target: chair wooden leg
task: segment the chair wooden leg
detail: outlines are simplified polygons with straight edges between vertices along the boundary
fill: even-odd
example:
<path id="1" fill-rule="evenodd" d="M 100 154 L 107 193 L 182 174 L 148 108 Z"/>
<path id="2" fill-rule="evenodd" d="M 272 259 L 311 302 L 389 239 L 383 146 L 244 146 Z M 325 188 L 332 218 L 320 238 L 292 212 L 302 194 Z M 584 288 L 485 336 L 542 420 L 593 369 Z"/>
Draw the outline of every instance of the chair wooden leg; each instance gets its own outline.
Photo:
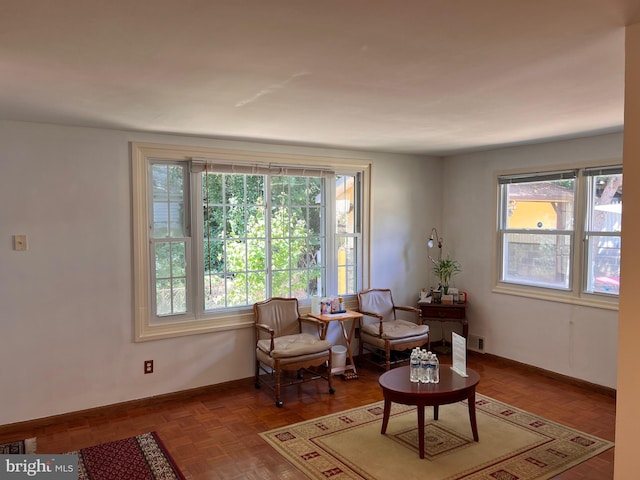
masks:
<path id="1" fill-rule="evenodd" d="M 386 342 L 385 345 L 385 370 L 388 371 L 390 370 L 390 355 L 391 351 L 389 342 Z"/>
<path id="2" fill-rule="evenodd" d="M 332 381 L 333 383 L 332 364 L 332 356 L 330 353 L 327 363 L 328 367 L 327 376 L 329 391 L 330 394 L 334 394 L 336 392 L 334 391 Z"/>
<path id="3" fill-rule="evenodd" d="M 286 377 L 283 385 L 283 374 L 281 364 L 279 359 L 275 359 L 274 364 L 270 366 L 271 374 L 271 381 L 265 382 L 260 376 L 260 370 L 265 367 L 260 362 L 256 362 L 256 375 L 255 384 L 256 388 L 260 388 L 262 384 L 273 390 L 275 398 L 275 406 L 282 407 L 284 403 L 281 397 L 282 388 L 286 386 L 303 383 L 309 381 L 318 379 L 323 380 L 327 380 L 328 384 L 329 393 L 334 395 L 333 381 L 331 355 L 329 355 L 328 360 L 319 366 L 327 365 L 328 371 L 326 374 L 322 371 L 308 370 L 306 366 L 296 370 L 290 370 L 299 378 L 290 381 Z M 305 378 L 304 370 L 307 370 L 309 377 Z"/>
<path id="4" fill-rule="evenodd" d="M 276 374 L 275 383 L 275 396 L 276 400 L 275 403 L 277 407 L 282 407 L 283 403 L 280 398 L 281 384 L 281 373 L 280 364 L 279 360 L 275 360 L 275 376 Z"/>

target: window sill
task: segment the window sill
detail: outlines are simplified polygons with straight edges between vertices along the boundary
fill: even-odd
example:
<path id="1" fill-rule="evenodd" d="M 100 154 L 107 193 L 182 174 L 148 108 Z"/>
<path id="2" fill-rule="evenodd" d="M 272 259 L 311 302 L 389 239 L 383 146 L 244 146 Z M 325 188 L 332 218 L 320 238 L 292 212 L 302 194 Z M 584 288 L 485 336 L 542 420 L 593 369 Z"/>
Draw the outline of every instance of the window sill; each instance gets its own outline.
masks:
<path id="1" fill-rule="evenodd" d="M 602 299 L 597 296 L 589 296 L 577 297 L 548 290 L 534 288 L 507 286 L 501 284 L 496 286 L 492 289 L 492 293 L 511 295 L 562 303 L 595 308 L 618 311 L 619 307 L 617 298 L 613 300 Z"/>
<path id="2" fill-rule="evenodd" d="M 135 341 L 140 342 L 171 338 L 190 335 L 211 333 L 244 328 L 253 328 L 255 324 L 254 314 L 250 305 L 234 312 L 219 313 L 206 318 L 180 321 L 168 321 L 164 323 L 160 322 L 152 324 L 146 321 L 138 320 L 136 326 L 142 325 L 135 333 Z M 347 309 L 357 310 L 357 301 L 354 296 L 345 297 Z M 299 312 L 301 316 L 305 316 L 311 311 L 310 303 L 299 305 Z"/>
<path id="3" fill-rule="evenodd" d="M 252 311 L 220 316 L 214 318 L 177 322 L 150 324 L 146 321 L 143 325 L 137 324 L 142 328 L 136 329 L 135 336 L 135 341 L 139 342 L 163 339 L 191 335 L 209 333 L 244 328 L 253 327 L 255 323 Z"/>

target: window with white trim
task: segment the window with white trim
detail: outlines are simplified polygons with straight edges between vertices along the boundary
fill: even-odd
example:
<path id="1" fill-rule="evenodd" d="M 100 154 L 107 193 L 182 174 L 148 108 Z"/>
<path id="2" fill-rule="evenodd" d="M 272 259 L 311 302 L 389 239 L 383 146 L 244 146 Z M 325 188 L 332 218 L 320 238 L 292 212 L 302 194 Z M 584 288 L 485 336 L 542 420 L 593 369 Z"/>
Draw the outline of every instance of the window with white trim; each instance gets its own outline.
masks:
<path id="1" fill-rule="evenodd" d="M 601 301 L 617 301 L 619 285 L 622 193 L 622 166 L 608 166 L 597 168 L 581 168 L 559 171 L 504 175 L 498 176 L 499 198 L 498 236 L 499 254 L 498 285 L 528 290 L 549 289 L 568 297 L 592 298 Z"/>
<path id="2" fill-rule="evenodd" d="M 363 234 L 364 189 L 370 167 L 368 163 L 354 160 L 337 162 L 329 158 L 262 155 L 252 152 L 233 152 L 138 144 L 133 144 L 134 200 L 134 256 L 136 291 L 136 339 L 141 340 L 196 333 L 244 325 L 249 322 L 253 303 L 272 296 L 297 297 L 304 306 L 313 295 L 354 295 L 362 286 L 366 267 L 363 262 L 366 246 Z"/>
<path id="3" fill-rule="evenodd" d="M 605 168 L 585 169 L 584 174 L 587 181 L 587 204 L 584 241 L 585 245 L 585 264 L 586 268 L 584 286 L 584 292 L 619 296 L 622 214 L 622 167 Z"/>

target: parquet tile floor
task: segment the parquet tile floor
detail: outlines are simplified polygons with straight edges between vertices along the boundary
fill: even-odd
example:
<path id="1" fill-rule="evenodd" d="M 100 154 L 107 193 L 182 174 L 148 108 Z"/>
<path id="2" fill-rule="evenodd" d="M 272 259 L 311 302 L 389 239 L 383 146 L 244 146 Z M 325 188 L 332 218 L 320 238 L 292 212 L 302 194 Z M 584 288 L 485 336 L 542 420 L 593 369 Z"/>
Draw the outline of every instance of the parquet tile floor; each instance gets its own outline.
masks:
<path id="1" fill-rule="evenodd" d="M 9 432 L 0 427 L 0 442 L 36 436 L 40 453 L 59 453 L 152 431 L 157 431 L 185 476 L 190 479 L 277 479 L 304 480 L 305 476 L 276 453 L 257 436 L 259 432 L 382 400 L 382 395 L 377 380 L 383 371 L 364 365 L 359 368 L 359 379 L 347 381 L 335 376 L 335 395 L 327 394 L 326 382 L 320 381 L 289 387 L 283 390 L 284 408 L 276 408 L 270 390 L 255 389 L 251 378 L 212 387 L 191 397 L 110 411 L 98 414 L 65 416 L 63 421 L 53 422 L 35 429 Z M 614 441 L 615 401 L 613 397 L 580 385 L 574 385 L 486 355 L 472 354 L 468 358 L 468 366 L 478 371 L 481 377 L 478 392 L 517 407 L 608 440 Z M 611 449 L 555 477 L 564 480 L 604 480 L 613 478 L 614 451 Z M 450 363 L 450 358 L 444 356 L 441 363 Z"/>

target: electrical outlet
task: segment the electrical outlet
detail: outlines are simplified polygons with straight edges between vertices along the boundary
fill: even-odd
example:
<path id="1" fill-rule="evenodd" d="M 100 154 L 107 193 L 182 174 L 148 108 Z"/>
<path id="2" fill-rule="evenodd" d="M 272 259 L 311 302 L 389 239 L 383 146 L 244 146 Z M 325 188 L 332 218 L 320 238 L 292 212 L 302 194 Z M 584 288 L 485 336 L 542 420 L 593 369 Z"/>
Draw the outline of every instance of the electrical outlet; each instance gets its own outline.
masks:
<path id="1" fill-rule="evenodd" d="M 474 334 L 469 334 L 467 341 L 467 348 L 475 352 L 484 353 L 484 346 L 485 338 Z"/>
<path id="2" fill-rule="evenodd" d="M 148 360 L 144 361 L 144 373 L 147 374 L 153 373 L 154 369 L 154 364 L 153 360 Z"/>

